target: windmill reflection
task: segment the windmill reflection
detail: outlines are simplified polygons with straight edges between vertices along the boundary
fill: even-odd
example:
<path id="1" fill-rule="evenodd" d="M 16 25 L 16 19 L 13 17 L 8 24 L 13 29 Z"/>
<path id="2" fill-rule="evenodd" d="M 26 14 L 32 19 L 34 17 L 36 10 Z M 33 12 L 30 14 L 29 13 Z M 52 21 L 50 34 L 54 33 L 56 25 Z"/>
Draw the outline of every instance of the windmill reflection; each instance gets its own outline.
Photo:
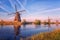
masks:
<path id="1" fill-rule="evenodd" d="M 20 25 L 14 25 L 14 33 L 15 33 L 15 37 L 14 37 L 14 40 L 20 40 L 20 37 L 18 39 L 17 36 L 22 33 L 20 33 L 20 28 L 22 27 Z M 21 36 L 21 35 L 20 36 Z"/>
<path id="2" fill-rule="evenodd" d="M 48 24 L 48 32 L 50 30 L 51 26 L 52 25 Z"/>
<path id="3" fill-rule="evenodd" d="M 59 25 L 59 21 L 57 19 L 56 21 L 56 25 L 58 28 Z"/>
<path id="4" fill-rule="evenodd" d="M 14 25 L 14 30 L 16 35 L 18 35 L 20 31 L 21 26 L 17 25 Z"/>
<path id="5" fill-rule="evenodd" d="M 15 35 L 14 40 L 25 40 L 25 37 L 22 36 L 21 31 L 21 26 L 19 25 L 14 25 L 14 31 Z M 24 27 L 25 29 L 25 24 Z"/>

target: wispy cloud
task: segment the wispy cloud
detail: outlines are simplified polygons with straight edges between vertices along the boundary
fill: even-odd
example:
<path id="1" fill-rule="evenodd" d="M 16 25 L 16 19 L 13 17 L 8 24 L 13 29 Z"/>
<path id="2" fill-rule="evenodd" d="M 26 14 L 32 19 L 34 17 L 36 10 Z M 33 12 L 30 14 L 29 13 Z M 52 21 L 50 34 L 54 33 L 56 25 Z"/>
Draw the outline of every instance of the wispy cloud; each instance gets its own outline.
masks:
<path id="1" fill-rule="evenodd" d="M 14 0 L 9 0 L 10 3 L 13 9 L 15 9 L 15 5 L 13 1 Z"/>
<path id="2" fill-rule="evenodd" d="M 51 9 L 42 11 L 39 13 L 42 13 L 51 12 L 60 10 L 60 8 L 54 8 L 56 9 Z"/>
<path id="3" fill-rule="evenodd" d="M 0 8 L 7 12 L 7 13 L 11 12 L 6 8 L 10 8 L 9 7 L 5 5 L 1 2 L 0 3 Z"/>
<path id="4" fill-rule="evenodd" d="M 16 0 L 21 6 L 23 9 L 27 11 L 28 14 L 29 12 L 23 5 L 19 0 Z"/>
<path id="5" fill-rule="evenodd" d="M 4 6 L 0 5 L 0 8 L 9 13 L 9 12 Z"/>
<path id="6" fill-rule="evenodd" d="M 27 0 L 24 0 L 23 5 L 24 3 L 24 8 L 27 4 Z"/>

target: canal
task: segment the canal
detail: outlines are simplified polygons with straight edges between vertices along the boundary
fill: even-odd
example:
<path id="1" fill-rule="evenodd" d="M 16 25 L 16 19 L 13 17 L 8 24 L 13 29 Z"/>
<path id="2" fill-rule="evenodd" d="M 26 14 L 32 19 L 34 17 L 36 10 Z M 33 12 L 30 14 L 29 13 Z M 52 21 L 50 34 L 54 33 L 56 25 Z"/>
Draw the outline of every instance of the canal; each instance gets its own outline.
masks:
<path id="1" fill-rule="evenodd" d="M 44 32 L 49 32 L 58 28 L 60 28 L 60 25 L 57 25 L 53 24 L 51 25 L 23 25 L 19 26 L 15 25 L 7 25 L 1 26 L 0 24 L 0 40 L 18 40 L 28 37 L 32 36 L 36 34 L 38 34 Z"/>

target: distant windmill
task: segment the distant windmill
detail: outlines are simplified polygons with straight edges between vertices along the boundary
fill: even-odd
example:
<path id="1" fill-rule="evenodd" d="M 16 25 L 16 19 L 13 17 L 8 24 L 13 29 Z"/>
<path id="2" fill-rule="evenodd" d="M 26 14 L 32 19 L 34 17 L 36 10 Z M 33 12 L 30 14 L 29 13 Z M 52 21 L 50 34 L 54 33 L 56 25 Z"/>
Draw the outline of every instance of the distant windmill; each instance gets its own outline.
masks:
<path id="1" fill-rule="evenodd" d="M 51 21 L 51 20 L 48 16 L 48 23 L 52 22 Z"/>
<path id="2" fill-rule="evenodd" d="M 14 21 L 18 21 L 21 22 L 21 12 L 24 12 L 26 10 L 18 11 L 17 10 L 17 6 L 15 4 L 15 13 L 11 13 L 13 14 L 16 14 L 15 17 Z M 9 15 L 11 15 L 10 13 Z"/>

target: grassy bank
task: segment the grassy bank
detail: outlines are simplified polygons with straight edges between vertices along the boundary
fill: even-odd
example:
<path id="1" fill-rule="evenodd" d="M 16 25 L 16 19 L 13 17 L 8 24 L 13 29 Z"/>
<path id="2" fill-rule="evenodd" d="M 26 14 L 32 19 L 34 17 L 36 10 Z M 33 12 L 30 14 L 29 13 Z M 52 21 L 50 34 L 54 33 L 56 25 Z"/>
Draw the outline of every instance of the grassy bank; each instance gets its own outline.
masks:
<path id="1" fill-rule="evenodd" d="M 25 40 L 60 40 L 60 28 L 59 30 L 55 30 L 51 32 L 47 32 L 38 34 L 28 38 Z"/>

